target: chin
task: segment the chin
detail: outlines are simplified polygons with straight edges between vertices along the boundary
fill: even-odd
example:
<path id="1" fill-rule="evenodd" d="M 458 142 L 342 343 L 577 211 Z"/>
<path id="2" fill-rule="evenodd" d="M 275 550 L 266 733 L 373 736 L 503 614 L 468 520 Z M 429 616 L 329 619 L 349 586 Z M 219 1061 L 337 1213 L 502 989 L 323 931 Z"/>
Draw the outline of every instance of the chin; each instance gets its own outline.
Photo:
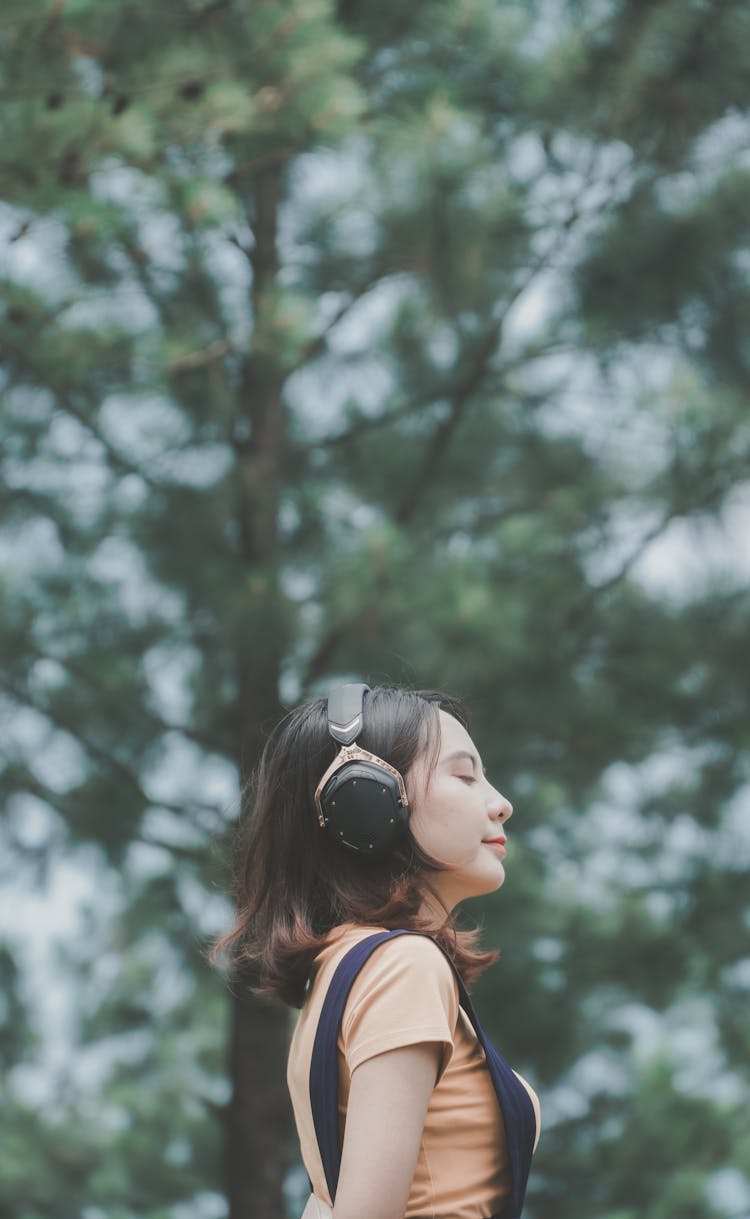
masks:
<path id="1" fill-rule="evenodd" d="M 504 882 L 505 878 L 504 871 L 492 877 L 486 875 L 478 881 L 473 891 L 472 896 L 478 897 L 490 894 L 498 890 Z"/>
<path id="2" fill-rule="evenodd" d="M 505 880 L 505 873 L 503 869 L 500 869 L 499 874 L 491 880 L 488 885 L 487 892 L 493 892 L 502 886 Z"/>

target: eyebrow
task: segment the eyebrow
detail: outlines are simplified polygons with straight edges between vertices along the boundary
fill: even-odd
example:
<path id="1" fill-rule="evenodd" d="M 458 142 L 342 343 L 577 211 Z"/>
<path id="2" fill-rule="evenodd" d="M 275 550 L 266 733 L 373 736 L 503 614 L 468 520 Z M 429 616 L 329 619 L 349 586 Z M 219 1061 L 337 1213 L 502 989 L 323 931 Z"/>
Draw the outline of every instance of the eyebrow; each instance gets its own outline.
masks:
<path id="1" fill-rule="evenodd" d="M 473 767 L 476 761 L 480 761 L 480 765 L 483 772 L 486 776 L 486 768 L 482 765 L 480 760 L 472 753 L 466 750 L 457 750 L 446 756 L 443 760 L 444 763 L 448 763 L 460 757 L 468 758 L 471 762 Z"/>

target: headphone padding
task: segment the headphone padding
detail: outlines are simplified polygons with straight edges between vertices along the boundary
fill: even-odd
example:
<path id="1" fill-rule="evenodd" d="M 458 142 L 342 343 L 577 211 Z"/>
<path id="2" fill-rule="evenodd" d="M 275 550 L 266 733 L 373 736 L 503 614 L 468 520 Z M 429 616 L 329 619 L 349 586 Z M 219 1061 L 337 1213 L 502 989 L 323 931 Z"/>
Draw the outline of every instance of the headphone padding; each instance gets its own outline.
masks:
<path id="1" fill-rule="evenodd" d="M 393 776 L 374 763 L 356 759 L 344 766 L 332 776 L 321 793 L 321 803 L 328 830 L 337 841 L 361 853 L 376 856 L 388 850 L 403 833 L 409 819 L 409 810 L 401 805 L 398 784 Z"/>

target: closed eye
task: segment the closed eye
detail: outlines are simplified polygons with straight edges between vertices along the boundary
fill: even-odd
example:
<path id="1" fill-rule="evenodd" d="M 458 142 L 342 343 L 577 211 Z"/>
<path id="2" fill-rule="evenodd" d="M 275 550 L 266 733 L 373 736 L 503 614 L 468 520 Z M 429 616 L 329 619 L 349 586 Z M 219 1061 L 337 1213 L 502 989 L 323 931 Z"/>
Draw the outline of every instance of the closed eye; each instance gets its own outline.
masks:
<path id="1" fill-rule="evenodd" d="M 471 784 L 477 780 L 472 776 L 457 776 L 463 781 Z"/>

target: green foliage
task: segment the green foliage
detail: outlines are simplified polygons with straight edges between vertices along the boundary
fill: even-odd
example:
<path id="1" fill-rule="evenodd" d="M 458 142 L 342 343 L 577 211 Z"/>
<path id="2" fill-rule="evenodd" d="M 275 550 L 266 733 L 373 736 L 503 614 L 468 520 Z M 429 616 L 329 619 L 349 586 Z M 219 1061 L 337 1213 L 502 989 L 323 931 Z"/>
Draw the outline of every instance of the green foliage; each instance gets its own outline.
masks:
<path id="1" fill-rule="evenodd" d="M 27 1082 L 45 1038 L 28 1019 L 34 990 L 21 926 L 3 944 L 0 1043 L 6 1074 L 0 1165 L 8 1214 L 123 1219 L 220 1213 L 232 1087 L 252 1105 L 252 1080 L 227 1079 L 228 993 L 201 954 L 218 921 L 210 902 L 224 890 L 237 787 L 282 709 L 343 677 L 441 687 L 466 697 L 486 767 L 515 806 L 503 893 L 480 903 L 486 942 L 503 953 L 476 991 L 496 1041 L 542 1093 L 543 1128 L 525 1207 L 530 1219 L 724 1218 L 740 1211 L 713 1195 L 714 1174 L 733 1165 L 748 1181 L 747 842 L 736 829 L 748 778 L 746 581 L 708 563 L 712 535 L 746 484 L 748 455 L 748 11 L 743 3 L 538 3 L 181 0 L 169 5 L 103 0 L 7 3 L 0 20 L 1 355 L 0 691 L 6 725 L 0 771 L 4 881 L 41 892 L 63 860 L 77 860 L 96 884 L 73 935 L 53 939 L 55 984 L 66 987 L 75 1017 L 68 1059 L 39 1103 Z M 230 1176 L 246 1181 L 271 1129 L 277 1160 L 248 1181 L 256 1215 L 281 1213 L 280 1177 L 298 1156 L 279 1062 L 278 1084 Z M 672 591 L 653 586 L 637 560 L 684 528 L 703 567 Z"/>

